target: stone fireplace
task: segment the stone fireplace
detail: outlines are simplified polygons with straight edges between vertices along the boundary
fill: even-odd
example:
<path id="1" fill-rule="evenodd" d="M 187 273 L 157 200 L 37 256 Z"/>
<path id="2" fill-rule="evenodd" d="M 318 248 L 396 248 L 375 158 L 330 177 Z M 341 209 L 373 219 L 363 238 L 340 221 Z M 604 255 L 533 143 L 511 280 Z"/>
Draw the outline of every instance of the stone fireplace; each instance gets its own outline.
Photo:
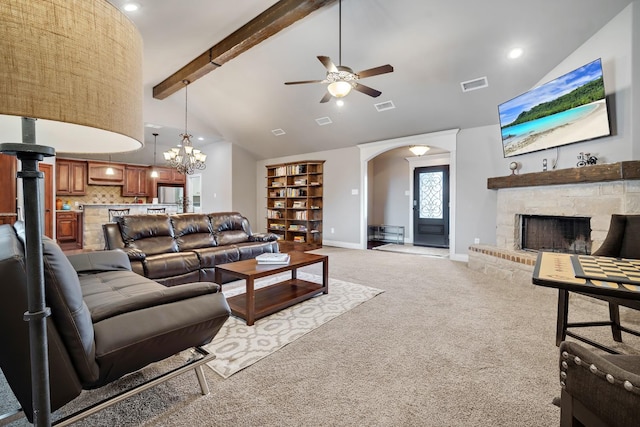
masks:
<path id="1" fill-rule="evenodd" d="M 640 213 L 640 161 L 630 161 L 617 163 L 493 178 L 488 178 L 488 188 L 497 191 L 496 245 L 472 245 L 469 249 L 469 268 L 497 273 L 503 277 L 510 277 L 513 271 L 519 272 L 522 279 L 531 284 L 531 275 L 537 254 L 533 252 L 523 251 L 521 246 L 522 222 L 523 216 L 533 216 L 575 218 L 589 218 L 590 237 L 584 237 L 584 246 L 590 240 L 590 252 L 596 250 L 602 243 L 608 231 L 611 215 L 615 213 L 624 214 Z"/>
<path id="2" fill-rule="evenodd" d="M 591 254 L 591 235 L 590 217 L 542 215 L 535 215 L 521 214 L 515 221 L 520 231 L 519 238 L 516 243 L 516 249 L 535 251 L 546 251 L 563 253 L 584 254 Z"/>

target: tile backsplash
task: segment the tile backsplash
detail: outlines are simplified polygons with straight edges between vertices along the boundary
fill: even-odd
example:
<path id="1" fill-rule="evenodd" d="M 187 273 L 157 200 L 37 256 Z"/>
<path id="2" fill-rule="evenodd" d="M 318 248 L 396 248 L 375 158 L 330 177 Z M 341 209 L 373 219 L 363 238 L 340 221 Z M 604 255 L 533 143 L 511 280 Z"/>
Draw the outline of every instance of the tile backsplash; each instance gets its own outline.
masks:
<path id="1" fill-rule="evenodd" d="M 110 186 L 88 185 L 86 187 L 86 194 L 82 196 L 56 196 L 64 202 L 69 202 L 74 210 L 78 205 L 91 204 L 126 204 L 133 203 L 137 199 L 134 197 L 126 197 L 121 195 L 122 191 L 122 186 Z M 146 203 L 147 199 L 146 197 L 138 197 L 138 200 L 142 200 L 143 203 Z"/>

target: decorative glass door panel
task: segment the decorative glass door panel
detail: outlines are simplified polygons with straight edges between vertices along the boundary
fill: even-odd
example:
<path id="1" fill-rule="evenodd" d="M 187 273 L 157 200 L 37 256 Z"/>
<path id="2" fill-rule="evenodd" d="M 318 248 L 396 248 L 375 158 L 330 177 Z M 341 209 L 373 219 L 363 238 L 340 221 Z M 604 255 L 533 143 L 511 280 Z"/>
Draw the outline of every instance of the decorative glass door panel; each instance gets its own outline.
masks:
<path id="1" fill-rule="evenodd" d="M 447 164 L 439 166 L 416 168 L 414 172 L 414 200 L 413 237 L 414 245 L 445 247 L 449 247 L 449 169 Z"/>

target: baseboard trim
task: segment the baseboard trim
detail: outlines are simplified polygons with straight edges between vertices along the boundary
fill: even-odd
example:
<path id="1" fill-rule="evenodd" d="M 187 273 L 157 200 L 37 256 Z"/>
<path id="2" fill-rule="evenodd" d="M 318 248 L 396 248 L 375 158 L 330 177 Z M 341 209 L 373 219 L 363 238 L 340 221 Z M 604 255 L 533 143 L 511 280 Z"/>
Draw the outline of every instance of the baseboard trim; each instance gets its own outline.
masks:
<path id="1" fill-rule="evenodd" d="M 328 240 L 324 239 L 322 243 L 323 245 L 336 247 L 350 249 L 363 249 L 361 245 L 358 243 L 354 243 Z"/>

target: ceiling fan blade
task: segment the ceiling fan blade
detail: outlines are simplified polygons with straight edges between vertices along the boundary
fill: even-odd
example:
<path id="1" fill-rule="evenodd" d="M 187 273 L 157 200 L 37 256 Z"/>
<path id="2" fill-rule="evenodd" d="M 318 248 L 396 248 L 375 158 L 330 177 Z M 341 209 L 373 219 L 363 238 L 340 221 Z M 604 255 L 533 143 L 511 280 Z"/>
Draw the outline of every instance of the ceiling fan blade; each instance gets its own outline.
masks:
<path id="1" fill-rule="evenodd" d="M 328 56 L 319 56 L 317 57 L 329 72 L 338 72 L 338 69 L 332 61 Z"/>
<path id="2" fill-rule="evenodd" d="M 324 81 L 322 80 L 308 80 L 304 81 L 300 81 L 286 82 L 283 84 L 288 85 L 304 84 L 313 83 L 321 83 Z"/>
<path id="3" fill-rule="evenodd" d="M 379 91 L 359 83 L 355 83 L 354 88 L 356 90 L 360 92 L 368 95 L 372 97 L 378 97 L 382 93 Z"/>
<path id="4" fill-rule="evenodd" d="M 327 91 L 321 100 L 320 103 L 324 103 L 328 102 L 331 98 L 332 97 L 330 93 L 328 92 Z"/>
<path id="5" fill-rule="evenodd" d="M 388 64 L 381 66 L 361 71 L 357 73 L 356 73 L 359 78 L 364 78 L 387 73 L 393 72 L 394 70 L 392 66 Z"/>

